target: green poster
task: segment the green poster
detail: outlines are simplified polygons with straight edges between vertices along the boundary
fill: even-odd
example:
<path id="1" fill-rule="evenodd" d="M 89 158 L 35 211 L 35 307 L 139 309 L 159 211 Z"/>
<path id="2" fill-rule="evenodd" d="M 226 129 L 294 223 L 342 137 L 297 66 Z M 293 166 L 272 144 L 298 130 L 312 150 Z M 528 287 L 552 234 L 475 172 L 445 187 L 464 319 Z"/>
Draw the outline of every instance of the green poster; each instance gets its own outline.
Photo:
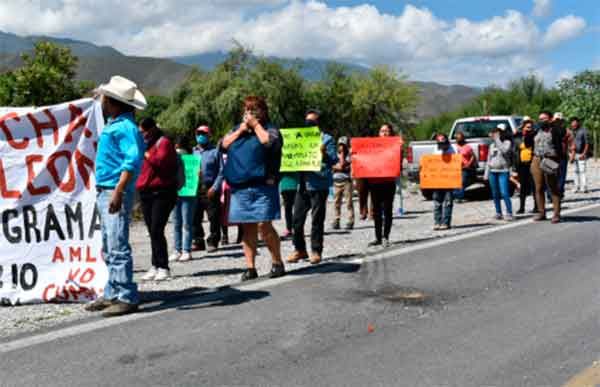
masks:
<path id="1" fill-rule="evenodd" d="M 284 144 L 282 154 L 281 172 L 316 171 L 320 171 L 322 162 L 321 143 L 321 133 L 318 127 L 312 127 L 308 128 L 297 128 L 281 129 Z"/>
<path id="2" fill-rule="evenodd" d="M 192 197 L 196 196 L 197 191 L 199 182 L 199 173 L 201 165 L 201 160 L 198 156 L 194 155 L 180 155 L 184 166 L 185 176 L 185 185 L 179 190 L 178 195 L 182 197 Z"/>

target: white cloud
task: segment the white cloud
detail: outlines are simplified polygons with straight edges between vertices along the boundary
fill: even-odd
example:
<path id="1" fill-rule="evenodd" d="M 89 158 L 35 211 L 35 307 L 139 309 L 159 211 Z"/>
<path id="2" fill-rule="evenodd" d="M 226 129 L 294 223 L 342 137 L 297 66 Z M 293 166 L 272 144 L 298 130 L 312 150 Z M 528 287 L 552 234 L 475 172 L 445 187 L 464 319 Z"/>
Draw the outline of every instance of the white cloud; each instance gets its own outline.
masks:
<path id="1" fill-rule="evenodd" d="M 586 29 L 586 23 L 583 18 L 570 15 L 563 17 L 556 20 L 549 26 L 543 38 L 543 42 L 546 47 L 551 47 L 559 44 L 565 41 L 570 40 L 580 35 Z"/>
<path id="2" fill-rule="evenodd" d="M 550 16 L 552 7 L 552 1 L 550 0 L 534 0 L 534 7 L 532 13 L 534 16 L 542 18 L 542 17 L 546 17 Z"/>
<path id="3" fill-rule="evenodd" d="M 461 18 L 451 20 L 438 17 L 425 7 L 407 4 L 399 15 L 387 14 L 368 4 L 334 7 L 317 0 L 207 0 L 200 2 L 193 0 L 106 0 L 99 2 L 92 0 L 50 0 L 42 3 L 29 0 L 0 1 L 0 29 L 19 34 L 47 34 L 91 41 L 98 44 L 110 45 L 128 54 L 147 56 L 177 56 L 229 49 L 234 38 L 263 54 L 287 57 L 307 57 L 345 60 L 370 65 L 384 63 L 404 70 L 411 78 L 473 84 L 499 83 L 542 67 L 540 57 L 544 50 L 577 36 L 585 29 L 585 20 L 571 15 L 554 21 L 544 34 L 531 18 L 516 10 L 507 10 L 501 15 L 478 21 Z M 536 0 L 536 10 L 550 7 L 550 1 Z"/>

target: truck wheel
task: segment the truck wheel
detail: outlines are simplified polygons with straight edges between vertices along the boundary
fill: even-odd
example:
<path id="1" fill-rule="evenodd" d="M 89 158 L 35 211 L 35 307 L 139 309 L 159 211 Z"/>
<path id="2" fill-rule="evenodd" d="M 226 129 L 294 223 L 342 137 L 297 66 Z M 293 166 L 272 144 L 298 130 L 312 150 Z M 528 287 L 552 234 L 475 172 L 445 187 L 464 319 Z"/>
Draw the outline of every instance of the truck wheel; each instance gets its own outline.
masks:
<path id="1" fill-rule="evenodd" d="M 421 192 L 424 198 L 429 201 L 432 200 L 433 195 L 433 191 L 428 189 L 422 189 Z"/>

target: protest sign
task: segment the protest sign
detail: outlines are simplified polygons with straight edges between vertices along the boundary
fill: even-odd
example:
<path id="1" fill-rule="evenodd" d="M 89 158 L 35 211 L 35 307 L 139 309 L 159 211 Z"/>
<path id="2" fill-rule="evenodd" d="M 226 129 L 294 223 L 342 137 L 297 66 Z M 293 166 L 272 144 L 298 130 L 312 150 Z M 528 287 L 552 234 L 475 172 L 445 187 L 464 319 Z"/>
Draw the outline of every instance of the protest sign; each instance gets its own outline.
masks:
<path id="1" fill-rule="evenodd" d="M 193 155 L 180 155 L 183 163 L 185 176 L 185 184 L 178 192 L 179 197 L 192 197 L 196 196 L 199 182 L 199 173 L 201 165 L 201 160 L 199 156 Z"/>
<path id="2" fill-rule="evenodd" d="M 399 177 L 401 174 L 402 160 L 402 144 L 403 142 L 401 137 L 367 137 L 363 138 L 351 138 L 352 178 L 386 178 Z"/>
<path id="3" fill-rule="evenodd" d="M 101 256 L 101 238 L 99 214 L 96 208 L 95 176 L 94 169 L 98 136 L 104 125 L 100 104 L 91 99 L 82 99 L 73 102 L 25 111 L 7 108 L 0 118 L 0 216 L 2 223 L 0 231 L 0 301 L 5 304 L 57 301 L 81 301 L 93 299 L 102 293 L 108 277 L 106 266 Z"/>
<path id="4" fill-rule="evenodd" d="M 459 154 L 451 154 L 447 155 L 425 155 L 420 158 L 420 189 L 457 189 L 462 187 L 462 156 Z"/>
<path id="5" fill-rule="evenodd" d="M 316 172 L 321 170 L 322 155 L 321 150 L 321 133 L 318 127 L 311 127 L 309 128 L 297 128 L 281 129 L 281 133 L 283 138 L 282 161 L 280 171 L 285 172 L 312 171 Z"/>

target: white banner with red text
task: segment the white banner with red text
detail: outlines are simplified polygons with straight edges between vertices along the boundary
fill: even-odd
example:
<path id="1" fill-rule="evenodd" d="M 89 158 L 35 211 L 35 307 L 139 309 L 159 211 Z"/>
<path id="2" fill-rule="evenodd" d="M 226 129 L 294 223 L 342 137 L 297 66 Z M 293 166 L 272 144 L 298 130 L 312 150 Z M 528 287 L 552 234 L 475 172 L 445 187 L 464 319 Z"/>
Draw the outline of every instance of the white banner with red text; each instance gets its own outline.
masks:
<path id="1" fill-rule="evenodd" d="M 100 104 L 92 99 L 82 99 L 77 101 L 36 109 L 0 108 L 0 237 L 0 303 L 13 305 L 36 302 L 79 302 L 93 299 L 101 295 L 108 276 L 107 269 L 101 255 L 102 244 L 99 215 L 96 208 L 96 198 L 94 166 L 98 137 L 104 123 Z"/>

